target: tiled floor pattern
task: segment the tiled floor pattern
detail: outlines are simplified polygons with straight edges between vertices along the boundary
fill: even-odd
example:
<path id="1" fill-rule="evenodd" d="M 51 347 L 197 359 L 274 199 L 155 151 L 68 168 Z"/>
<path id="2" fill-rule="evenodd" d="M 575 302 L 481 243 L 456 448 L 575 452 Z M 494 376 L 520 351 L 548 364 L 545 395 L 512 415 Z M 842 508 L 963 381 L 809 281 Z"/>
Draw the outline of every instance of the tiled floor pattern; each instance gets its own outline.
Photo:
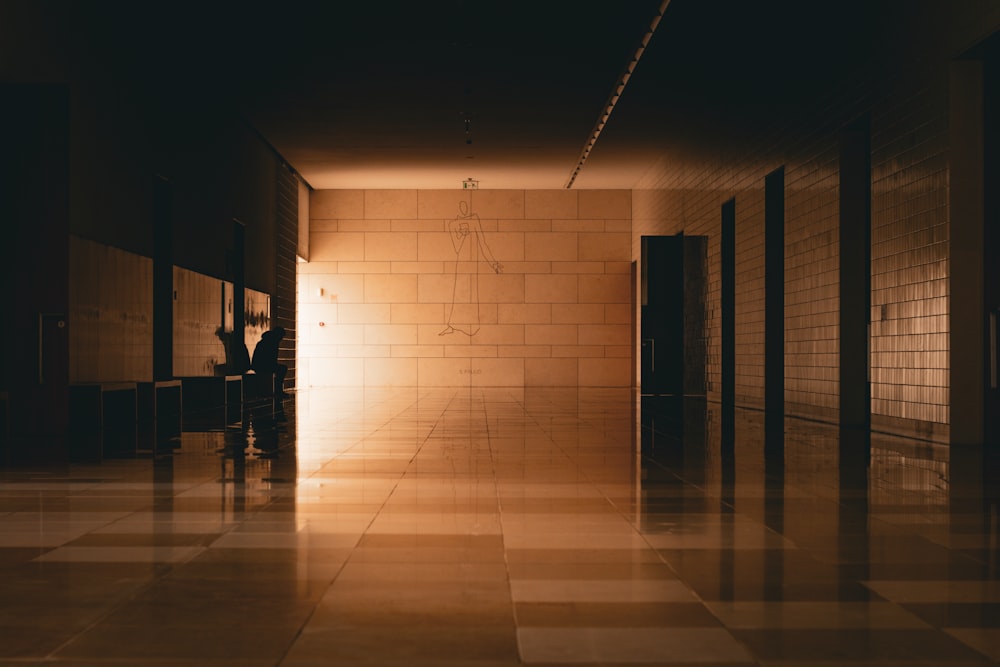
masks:
<path id="1" fill-rule="evenodd" d="M 741 415 L 733 460 L 723 455 L 713 406 L 687 411 L 683 430 L 642 431 L 631 393 L 612 390 L 402 390 L 303 391 L 291 400 L 287 422 L 259 422 L 253 431 L 187 433 L 172 457 L 108 461 L 96 466 L 0 471 L 0 665 L 315 667 L 345 665 L 508 667 L 512 665 L 891 666 L 972 666 L 1000 662 L 1000 589 L 996 495 L 980 466 L 956 465 L 946 450 L 893 438 L 875 443 L 870 474 L 839 474 L 836 437 L 818 425 L 788 419 L 784 464 L 764 460 L 758 415 Z"/>

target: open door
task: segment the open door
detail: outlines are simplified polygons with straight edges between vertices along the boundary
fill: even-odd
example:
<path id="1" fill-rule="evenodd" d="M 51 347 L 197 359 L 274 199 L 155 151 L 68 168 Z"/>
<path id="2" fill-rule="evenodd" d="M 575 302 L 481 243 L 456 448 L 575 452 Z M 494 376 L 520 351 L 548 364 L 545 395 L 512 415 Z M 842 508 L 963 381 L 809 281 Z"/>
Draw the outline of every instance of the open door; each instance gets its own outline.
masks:
<path id="1" fill-rule="evenodd" d="M 677 236 L 664 237 L 644 236 L 642 240 L 642 293 L 641 318 L 641 392 L 645 395 L 683 395 L 684 367 L 684 293 L 683 237 Z"/>
<path id="2" fill-rule="evenodd" d="M 705 321 L 704 302 L 706 238 L 680 234 L 675 236 L 642 236 L 641 317 L 641 392 L 645 395 L 705 395 Z"/>

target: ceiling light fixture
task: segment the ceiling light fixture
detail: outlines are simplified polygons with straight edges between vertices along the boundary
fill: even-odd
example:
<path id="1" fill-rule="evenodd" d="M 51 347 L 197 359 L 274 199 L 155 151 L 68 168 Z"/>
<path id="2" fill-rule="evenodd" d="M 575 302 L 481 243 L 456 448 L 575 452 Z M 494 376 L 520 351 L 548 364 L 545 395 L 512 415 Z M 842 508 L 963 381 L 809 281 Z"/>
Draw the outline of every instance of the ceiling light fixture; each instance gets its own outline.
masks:
<path id="1" fill-rule="evenodd" d="M 464 123 L 465 135 L 465 144 L 470 145 L 473 143 L 472 138 L 472 132 L 471 128 L 472 120 L 472 115 L 467 112 L 462 112 L 463 119 Z"/>
<path id="2" fill-rule="evenodd" d="M 599 116 L 580 155 L 578 162 L 571 173 L 565 187 L 567 189 L 571 188 L 609 118 L 612 111 L 618 102 L 625 87 L 667 8 L 671 0 L 662 0 L 658 12 L 653 18 L 649 27 L 643 36 L 639 45 L 613 87 L 602 112 Z"/>

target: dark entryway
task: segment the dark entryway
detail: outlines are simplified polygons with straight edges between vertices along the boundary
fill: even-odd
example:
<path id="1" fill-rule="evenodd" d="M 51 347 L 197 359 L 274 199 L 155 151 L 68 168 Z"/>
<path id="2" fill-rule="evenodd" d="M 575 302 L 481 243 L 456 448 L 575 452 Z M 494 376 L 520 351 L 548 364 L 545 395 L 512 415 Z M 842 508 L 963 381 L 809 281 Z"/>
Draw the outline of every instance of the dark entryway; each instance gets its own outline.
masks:
<path id="1" fill-rule="evenodd" d="M 984 171 L 983 186 L 985 197 L 984 205 L 983 236 L 984 301 L 986 345 L 984 350 L 987 364 L 985 376 L 984 439 L 992 455 L 1000 454 L 1000 278 L 1000 232 L 997 221 L 1000 214 L 1000 193 L 997 186 L 1000 181 L 1000 77 L 1000 34 L 990 39 L 986 48 L 983 66 Z"/>
<path id="2" fill-rule="evenodd" d="M 70 97 L 68 87 L 57 85 L 13 85 L 0 86 L 0 219 L 4 223 L 5 238 L 0 247 L 0 264 L 6 296 L 2 352 L 0 356 L 0 408 L 4 415 L 0 437 L 0 465 L 10 464 L 63 463 L 68 459 L 66 442 L 69 366 L 68 310 L 69 306 L 69 221 Z"/>
<path id="3" fill-rule="evenodd" d="M 641 392 L 645 395 L 688 395 L 703 396 L 705 392 L 705 275 L 707 244 L 706 237 L 680 235 L 666 237 L 642 236 L 641 315 Z"/>

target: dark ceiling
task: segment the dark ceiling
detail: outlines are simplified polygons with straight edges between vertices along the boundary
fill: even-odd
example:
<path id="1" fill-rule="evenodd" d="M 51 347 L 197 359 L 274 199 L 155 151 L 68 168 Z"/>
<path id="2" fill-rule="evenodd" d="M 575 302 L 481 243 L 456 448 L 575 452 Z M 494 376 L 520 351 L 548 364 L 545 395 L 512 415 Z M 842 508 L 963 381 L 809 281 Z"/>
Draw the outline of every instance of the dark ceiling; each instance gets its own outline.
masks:
<path id="1" fill-rule="evenodd" d="M 658 11 L 660 0 L 634 0 L 597 6 L 582 2 L 450 2 L 328 3 L 269 22 L 262 16 L 242 15 L 237 24 L 249 33 L 246 46 L 253 54 L 218 53 L 215 62 L 225 61 L 230 93 L 249 120 L 314 188 L 457 188 L 465 178 L 476 178 L 484 188 L 563 188 L 615 84 Z M 625 186 L 621 179 L 604 187 Z"/>
<path id="2" fill-rule="evenodd" d="M 243 109 L 252 122 L 314 187 L 387 187 L 456 188 L 465 178 L 475 178 L 486 188 L 563 188 L 615 84 L 657 13 L 661 0 L 641 0 L 595 5 L 585 2 L 451 2 L 371 3 L 349 5 L 349 9 L 326 12 L 296 39 L 294 60 L 284 62 L 272 85 L 260 90 L 252 83 L 240 97 Z"/>
<path id="3" fill-rule="evenodd" d="M 213 104 L 226 106 L 245 118 L 314 188 L 458 188 L 466 178 L 477 179 L 481 188 L 566 188 L 611 92 L 664 3 L 660 0 L 635 0 L 601 3 L 577 0 L 434 1 L 231 3 L 79 3 L 38 0 L 40 7 L 60 5 L 71 58 L 98 59 L 113 76 L 143 87 L 156 100 L 184 107 L 193 115 Z M 655 160 L 713 141 L 733 141 L 740 128 L 777 120 L 825 92 L 827 82 L 865 61 L 870 45 L 866 36 L 877 23 L 871 1 L 851 0 L 836 4 L 780 0 L 762 3 L 739 0 L 671 0 L 618 102 L 572 188 L 632 188 Z"/>

